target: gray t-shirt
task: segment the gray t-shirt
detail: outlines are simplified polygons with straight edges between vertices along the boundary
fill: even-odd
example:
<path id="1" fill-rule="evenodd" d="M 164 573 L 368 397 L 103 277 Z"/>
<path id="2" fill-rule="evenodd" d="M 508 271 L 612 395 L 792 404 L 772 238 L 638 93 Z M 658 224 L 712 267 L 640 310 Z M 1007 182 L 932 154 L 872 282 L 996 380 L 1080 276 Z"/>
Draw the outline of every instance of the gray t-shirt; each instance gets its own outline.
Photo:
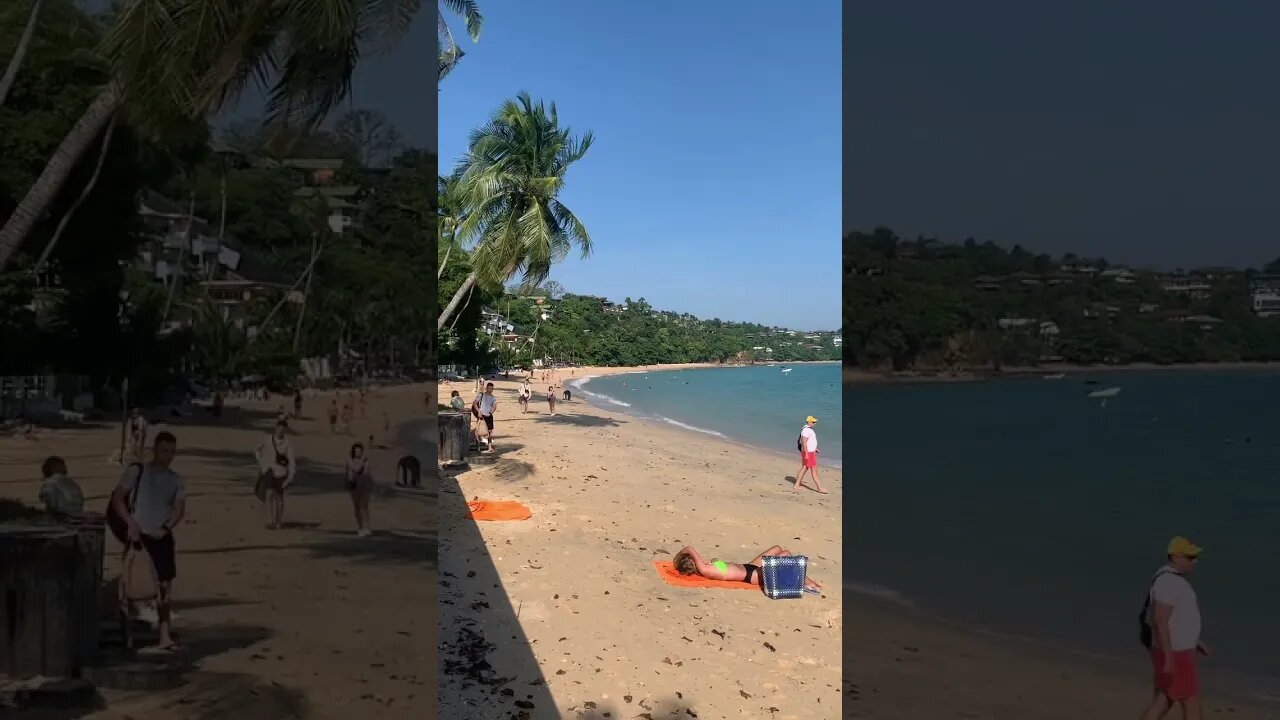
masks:
<path id="1" fill-rule="evenodd" d="M 1149 596 L 1153 602 L 1173 607 L 1169 623 L 1171 648 L 1174 652 L 1193 650 L 1197 647 L 1201 630 L 1201 618 L 1195 591 L 1188 580 L 1167 567 L 1153 583 Z M 1154 622 L 1150 617 L 1148 621 L 1154 629 Z M 1159 645 L 1160 639 L 1155 637 L 1154 642 Z"/>
<path id="2" fill-rule="evenodd" d="M 81 490 L 77 483 L 59 472 L 43 480 L 39 493 L 39 498 L 45 505 L 48 511 L 55 514 L 64 515 L 81 514 L 84 510 L 84 498 Z"/>
<path id="3" fill-rule="evenodd" d="M 134 506 L 133 516 L 144 533 L 158 534 L 162 532 L 164 523 L 168 520 L 178 502 L 185 498 L 185 488 L 182 478 L 174 471 L 145 466 L 141 475 L 139 487 Z M 139 477 L 137 465 L 130 465 L 122 475 L 119 486 L 126 494 L 126 499 L 132 495 L 135 483 Z"/>

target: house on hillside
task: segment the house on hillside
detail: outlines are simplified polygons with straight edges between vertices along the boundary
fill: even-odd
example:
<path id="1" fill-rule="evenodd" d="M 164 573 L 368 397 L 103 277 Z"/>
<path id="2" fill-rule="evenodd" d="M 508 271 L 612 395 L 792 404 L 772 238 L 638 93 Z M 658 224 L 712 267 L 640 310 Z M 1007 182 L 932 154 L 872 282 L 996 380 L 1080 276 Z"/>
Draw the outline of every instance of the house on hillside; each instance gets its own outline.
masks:
<path id="1" fill-rule="evenodd" d="M 1110 268 L 1099 273 L 1099 277 L 1112 281 L 1118 284 L 1135 284 L 1138 275 L 1131 270 L 1124 268 Z"/>
<path id="2" fill-rule="evenodd" d="M 279 292 L 289 290 L 293 282 L 276 271 L 254 253 L 241 247 L 233 236 L 219 238 L 217 228 L 200 216 L 188 216 L 188 207 L 154 192 L 146 192 L 139 200 L 138 212 L 148 237 L 140 248 L 134 264 L 166 287 L 179 278 L 188 285 L 196 284 L 204 289 L 207 297 L 220 308 L 223 316 L 243 327 L 246 307 L 255 300 L 278 297 Z M 293 290 L 288 299 L 292 302 L 301 302 L 302 294 Z M 181 326 L 185 320 L 180 314 L 171 326 Z"/>

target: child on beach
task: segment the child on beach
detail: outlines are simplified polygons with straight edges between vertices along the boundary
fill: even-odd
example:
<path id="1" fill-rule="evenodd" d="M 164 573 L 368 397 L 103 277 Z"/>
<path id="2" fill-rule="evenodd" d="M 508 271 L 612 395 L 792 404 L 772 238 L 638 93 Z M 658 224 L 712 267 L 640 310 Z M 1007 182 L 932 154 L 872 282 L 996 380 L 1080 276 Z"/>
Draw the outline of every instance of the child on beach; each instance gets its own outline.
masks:
<path id="1" fill-rule="evenodd" d="M 455 412 L 462 412 L 465 407 L 465 402 L 457 390 L 451 391 L 450 406 Z"/>
<path id="2" fill-rule="evenodd" d="M 768 556 L 789 556 L 793 553 L 780 546 L 776 545 L 763 551 L 749 562 L 743 564 L 731 563 L 716 559 L 708 562 L 703 559 L 696 549 L 691 546 L 686 546 L 674 556 L 673 563 L 676 570 L 683 575 L 698 575 L 710 579 L 734 582 L 743 582 L 755 585 L 762 585 L 762 558 Z M 815 592 L 821 589 L 822 584 L 811 578 L 806 578 L 805 587 Z"/>
<path id="3" fill-rule="evenodd" d="M 69 478 L 67 464 L 61 457 L 51 456 L 42 463 L 43 480 L 39 492 L 39 499 L 51 515 L 59 518 L 79 515 L 84 512 L 84 497 L 81 489 L 75 481 Z"/>
<path id="4" fill-rule="evenodd" d="M 549 410 L 551 415 L 555 415 L 556 392 L 554 386 L 549 386 L 548 389 L 547 399 L 549 404 Z"/>
<path id="5" fill-rule="evenodd" d="M 357 536 L 366 537 L 372 535 L 369 518 L 369 498 L 372 485 L 372 479 L 367 458 L 364 453 L 365 447 L 360 443 L 356 443 L 351 446 L 346 467 L 346 485 L 352 501 L 357 527 Z"/>

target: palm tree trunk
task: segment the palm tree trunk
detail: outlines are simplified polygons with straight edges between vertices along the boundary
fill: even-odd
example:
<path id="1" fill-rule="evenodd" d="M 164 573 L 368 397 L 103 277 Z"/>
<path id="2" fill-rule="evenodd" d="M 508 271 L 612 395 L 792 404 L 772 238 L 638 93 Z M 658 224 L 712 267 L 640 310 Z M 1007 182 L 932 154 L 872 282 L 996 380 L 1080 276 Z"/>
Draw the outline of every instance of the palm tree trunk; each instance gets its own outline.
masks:
<path id="1" fill-rule="evenodd" d="M 0 80 L 0 107 L 2 107 L 14 83 L 19 69 L 29 49 L 44 0 L 34 0 L 32 6 L 27 24 L 3 76 Z"/>
<path id="2" fill-rule="evenodd" d="M 446 267 L 453 247 L 452 240 L 450 242 L 443 260 L 442 260 L 438 269 L 437 280 L 441 278 Z"/>
<path id="3" fill-rule="evenodd" d="M 4 269 L 9 261 L 26 239 L 37 222 L 57 197 L 75 166 L 119 108 L 121 100 L 120 89 L 112 82 L 105 87 L 63 139 L 41 173 L 0 231 L 0 270 Z"/>
<path id="4" fill-rule="evenodd" d="M 32 272 L 37 272 L 48 260 L 75 212 L 92 191 L 96 185 L 109 149 L 113 134 L 117 124 L 118 116 L 113 115 L 102 141 L 96 165 L 92 174 L 81 193 L 61 219 L 53 235 L 35 264 Z"/>
<path id="5" fill-rule="evenodd" d="M 470 290 L 474 287 L 477 281 L 477 275 L 474 271 L 469 274 L 451 300 L 441 312 L 438 321 L 438 330 L 443 330 L 448 323 L 448 320 L 458 313 L 465 297 L 469 294 Z"/>
<path id="6" fill-rule="evenodd" d="M 313 279 L 314 273 L 308 271 L 301 305 L 296 323 L 294 336 L 292 346 L 293 352 L 296 354 L 298 350 L 302 328 Z M 313 232 L 311 256 L 311 260 L 308 267 L 313 267 L 315 263 L 318 253 L 318 234 Z"/>

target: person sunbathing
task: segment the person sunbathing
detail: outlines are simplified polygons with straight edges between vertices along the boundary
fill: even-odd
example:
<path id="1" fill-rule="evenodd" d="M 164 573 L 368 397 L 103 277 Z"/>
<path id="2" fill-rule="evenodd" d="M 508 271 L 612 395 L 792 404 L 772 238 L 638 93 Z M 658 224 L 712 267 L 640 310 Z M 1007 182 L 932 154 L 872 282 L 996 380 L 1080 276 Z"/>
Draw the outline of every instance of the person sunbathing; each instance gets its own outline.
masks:
<path id="1" fill-rule="evenodd" d="M 762 558 L 769 556 L 791 556 L 791 552 L 781 546 L 775 545 L 767 549 L 745 564 L 731 563 L 716 559 L 706 562 L 694 547 L 686 546 L 674 556 L 673 563 L 676 570 L 682 575 L 698 575 L 709 579 L 736 582 L 743 582 L 755 585 L 762 585 Z M 805 587 L 815 592 L 821 589 L 822 584 L 811 578 L 806 578 Z"/>

